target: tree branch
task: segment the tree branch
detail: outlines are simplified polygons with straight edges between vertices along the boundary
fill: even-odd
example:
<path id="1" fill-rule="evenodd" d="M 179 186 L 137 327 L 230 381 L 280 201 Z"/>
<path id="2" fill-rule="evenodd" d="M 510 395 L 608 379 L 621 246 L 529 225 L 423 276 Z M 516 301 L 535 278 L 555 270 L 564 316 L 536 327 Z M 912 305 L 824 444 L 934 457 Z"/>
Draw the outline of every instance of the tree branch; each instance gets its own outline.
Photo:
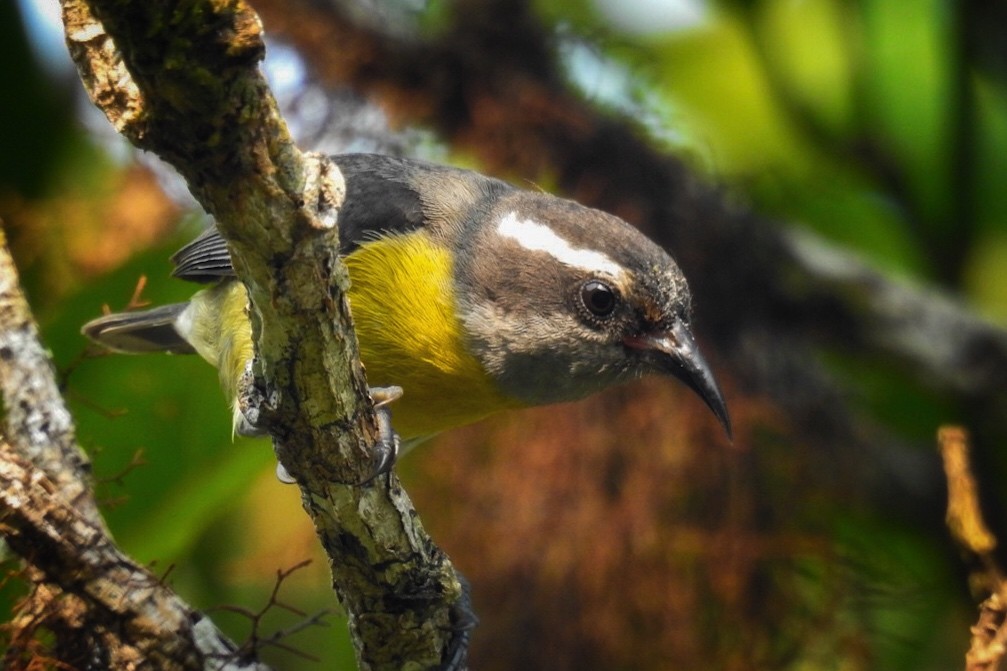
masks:
<path id="1" fill-rule="evenodd" d="M 0 393 L 3 399 L 4 418 L 3 433 L 18 446 L 18 451 L 60 491 L 60 496 L 77 509 L 92 523 L 101 524 L 101 519 L 90 491 L 90 461 L 76 443 L 72 419 L 60 394 L 51 359 L 39 340 L 38 330 L 20 286 L 17 272 L 8 250 L 4 231 L 0 227 Z"/>
<path id="2" fill-rule="evenodd" d="M 393 475 L 362 488 L 343 484 L 363 481 L 369 473 L 376 426 L 344 296 L 348 276 L 339 259 L 336 220 L 344 191 L 338 168 L 320 156 L 302 154 L 293 143 L 257 65 L 264 52 L 259 21 L 247 4 L 234 0 L 153 3 L 140 0 L 64 0 L 63 9 L 69 47 L 90 96 L 120 132 L 139 147 L 157 153 L 177 169 L 230 244 L 236 272 L 248 289 L 256 352 L 255 388 L 262 390 L 258 423 L 272 433 L 278 458 L 301 487 L 303 503 L 330 558 L 335 589 L 347 611 L 361 667 L 374 669 L 413 664 L 421 668 L 439 666 L 455 640 L 451 611 L 463 593 L 450 563 L 425 534 L 408 498 Z"/>
<path id="3" fill-rule="evenodd" d="M 236 659 L 234 646 L 201 614 L 191 609 L 152 575 L 120 552 L 112 543 L 91 492 L 89 461 L 76 443 L 70 415 L 59 392 L 51 360 L 39 342 L 37 329 L 21 289 L 15 267 L 0 229 L 0 384 L 6 416 L 0 443 L 0 532 L 11 549 L 26 561 L 35 590 L 20 611 L 11 642 L 3 659 L 4 668 L 13 668 L 29 650 L 35 631 L 43 627 L 54 632 L 56 652 L 63 661 L 82 668 L 94 660 L 104 660 L 110 668 L 134 668 L 139 660 L 164 669 L 201 669 L 211 661 L 213 669 L 267 669 L 253 661 Z"/>

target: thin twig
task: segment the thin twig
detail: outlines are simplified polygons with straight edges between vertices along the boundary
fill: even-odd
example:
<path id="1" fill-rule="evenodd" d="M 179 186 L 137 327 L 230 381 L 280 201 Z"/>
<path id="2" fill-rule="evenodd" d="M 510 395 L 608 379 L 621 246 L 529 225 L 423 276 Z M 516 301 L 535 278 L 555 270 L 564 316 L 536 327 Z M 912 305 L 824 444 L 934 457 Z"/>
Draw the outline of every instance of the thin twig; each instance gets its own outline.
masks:
<path id="1" fill-rule="evenodd" d="M 983 568 L 980 580 L 992 593 L 981 605 L 977 624 L 971 628 L 970 648 L 966 654 L 966 671 L 994 671 L 999 668 L 1007 648 L 1007 585 L 1004 580 L 1004 573 L 993 555 L 998 541 L 985 524 L 979 502 L 977 485 L 970 464 L 968 434 L 962 427 L 946 426 L 938 430 L 938 445 L 943 461 L 948 487 L 948 502 L 946 521 L 952 535 L 962 548 L 979 559 Z"/>
<path id="2" fill-rule="evenodd" d="M 209 612 L 222 611 L 236 614 L 248 619 L 252 627 L 248 637 L 241 645 L 238 652 L 240 656 L 257 655 L 260 650 L 266 647 L 276 647 L 308 660 L 318 661 L 316 657 L 284 641 L 291 636 L 313 626 L 326 626 L 323 618 L 331 614 L 330 610 L 324 609 L 310 616 L 302 610 L 284 602 L 279 599 L 279 592 L 284 582 L 295 572 L 309 565 L 312 560 L 305 560 L 287 569 L 278 569 L 270 595 L 265 604 L 257 612 L 242 606 L 226 604 L 212 608 Z M 304 619 L 289 627 L 275 631 L 267 635 L 262 635 L 261 630 L 265 616 L 277 607 Z"/>

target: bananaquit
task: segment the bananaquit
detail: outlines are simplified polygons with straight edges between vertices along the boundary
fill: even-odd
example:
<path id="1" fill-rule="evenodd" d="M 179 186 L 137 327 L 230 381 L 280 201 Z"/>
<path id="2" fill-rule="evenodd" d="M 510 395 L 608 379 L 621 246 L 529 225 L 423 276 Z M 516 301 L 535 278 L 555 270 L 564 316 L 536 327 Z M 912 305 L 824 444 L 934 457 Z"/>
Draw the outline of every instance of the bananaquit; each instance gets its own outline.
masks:
<path id="1" fill-rule="evenodd" d="M 401 387 L 404 393 L 394 406 L 394 425 L 407 447 L 448 428 L 469 423 L 500 410 L 579 399 L 614 384 L 651 374 L 671 374 L 696 391 L 730 434 L 730 423 L 724 399 L 690 332 L 690 291 L 678 266 L 663 250 L 619 218 L 551 195 L 521 190 L 474 172 L 382 155 L 352 154 L 331 157 L 344 174 L 347 192 L 339 217 L 340 246 L 351 278 L 349 301 L 369 384 Z M 224 389 L 232 400 L 253 353 L 245 287 L 235 278 L 225 240 L 212 228 L 173 256 L 176 277 L 210 285 L 186 303 L 101 317 L 83 326 L 83 334 L 112 350 L 132 353 L 156 351 L 198 354 L 218 368 Z M 243 419 L 235 409 L 235 425 Z"/>

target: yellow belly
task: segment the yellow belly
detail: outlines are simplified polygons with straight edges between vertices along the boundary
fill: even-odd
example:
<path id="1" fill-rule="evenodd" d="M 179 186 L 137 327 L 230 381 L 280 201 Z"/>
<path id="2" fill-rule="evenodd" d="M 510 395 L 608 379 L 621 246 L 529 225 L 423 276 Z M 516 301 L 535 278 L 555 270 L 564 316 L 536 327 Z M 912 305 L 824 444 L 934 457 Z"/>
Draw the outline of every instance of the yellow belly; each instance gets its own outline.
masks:
<path id="1" fill-rule="evenodd" d="M 466 350 L 459 321 L 455 315 L 451 263 L 449 255 L 427 241 L 426 235 L 420 232 L 383 238 L 364 244 L 345 259 L 351 279 L 349 301 L 368 382 L 372 386 L 398 385 L 404 389 L 404 396 L 390 406 L 395 429 L 404 440 L 429 436 L 452 427 L 470 423 L 499 410 L 521 405 L 496 391 L 478 361 Z M 246 318 L 240 319 L 241 327 L 232 333 L 206 333 L 206 343 L 193 343 L 196 349 L 219 368 L 225 389 L 232 395 L 251 352 L 250 329 Z M 243 286 L 235 282 L 201 292 L 193 299 L 194 305 L 205 304 L 206 321 L 197 316 L 197 322 L 219 326 L 219 319 L 209 319 L 211 310 L 219 314 L 243 310 L 247 300 Z"/>
<path id="2" fill-rule="evenodd" d="M 392 236 L 367 243 L 345 259 L 351 279 L 350 304 L 368 382 L 372 386 L 398 385 L 404 389 L 404 396 L 391 407 L 394 426 L 403 438 L 427 436 L 452 427 L 473 422 L 491 413 L 519 404 L 498 393 L 478 362 L 466 349 L 454 303 L 451 259 L 445 251 L 429 243 L 425 234 L 420 233 Z"/>

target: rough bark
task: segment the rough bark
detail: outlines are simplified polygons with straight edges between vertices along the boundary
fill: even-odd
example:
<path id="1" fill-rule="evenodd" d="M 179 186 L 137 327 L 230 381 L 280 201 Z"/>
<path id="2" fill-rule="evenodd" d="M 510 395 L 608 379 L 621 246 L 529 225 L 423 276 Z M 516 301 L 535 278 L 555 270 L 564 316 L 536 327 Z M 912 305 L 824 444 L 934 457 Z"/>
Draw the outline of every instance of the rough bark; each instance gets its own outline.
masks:
<path id="1" fill-rule="evenodd" d="M 59 391 L 50 357 L 39 341 L 38 331 L 19 285 L 17 273 L 0 229 L 0 384 L 5 412 L 3 432 L 0 436 L 0 532 L 9 547 L 26 562 L 25 572 L 34 587 L 11 626 L 11 641 L 2 661 L 5 669 L 31 668 L 34 635 L 40 628 L 53 632 L 55 641 L 51 655 L 74 667 L 85 668 L 94 664 L 119 669 L 266 669 L 262 665 L 236 655 L 237 647 L 223 636 L 207 618 L 190 608 L 148 571 L 117 550 L 109 535 L 92 496 L 89 461 L 76 442 L 72 420 Z"/>
<path id="2" fill-rule="evenodd" d="M 62 4 L 67 42 L 88 93 L 118 131 L 139 147 L 158 154 L 178 170 L 230 243 L 236 271 L 248 288 L 257 356 L 248 397 L 259 402 L 248 409 L 272 435 L 277 456 L 302 489 L 302 501 L 330 558 L 334 588 L 347 612 L 361 668 L 429 668 L 441 665 L 467 639 L 455 630 L 456 605 L 463 591 L 447 557 L 431 542 L 394 474 L 357 487 L 372 471 L 371 457 L 377 429 L 344 297 L 348 277 L 337 255 L 336 219 L 344 192 L 339 170 L 321 156 L 302 154 L 291 140 L 257 64 L 264 54 L 259 18 L 243 2 L 224 0 L 157 2 L 110 0 L 67 0 Z M 13 539 L 34 523 L 29 510 L 8 519 Z M 23 477 L 11 459 L 5 482 L 15 494 Z M 113 548 L 103 548 L 99 565 L 119 564 Z M 76 523 L 69 509 L 56 514 L 65 524 Z M 19 550 L 32 557 L 28 543 Z"/>

